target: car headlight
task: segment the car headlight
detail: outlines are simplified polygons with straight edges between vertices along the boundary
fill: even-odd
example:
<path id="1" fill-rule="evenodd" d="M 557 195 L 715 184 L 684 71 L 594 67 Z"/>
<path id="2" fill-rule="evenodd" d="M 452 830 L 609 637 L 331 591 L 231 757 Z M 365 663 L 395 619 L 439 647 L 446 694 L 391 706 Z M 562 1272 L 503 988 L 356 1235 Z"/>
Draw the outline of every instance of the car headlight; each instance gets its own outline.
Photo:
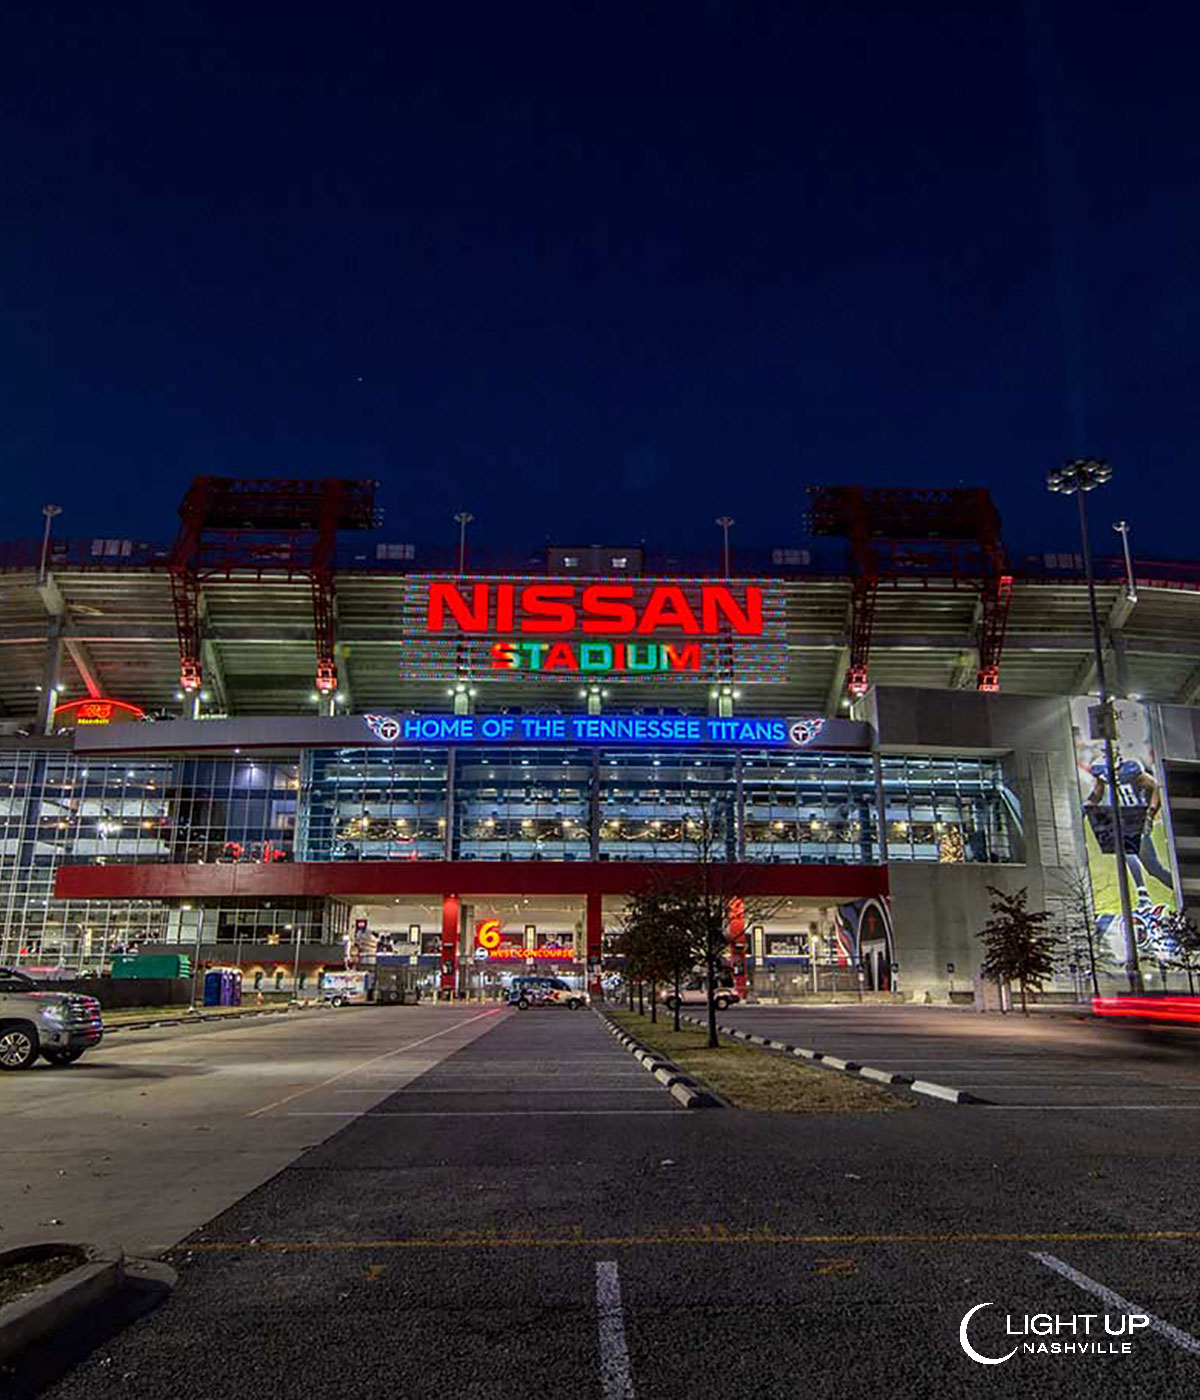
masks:
<path id="1" fill-rule="evenodd" d="M 61 1006 L 51 1004 L 42 1008 L 41 1014 L 43 1019 L 57 1025 L 62 1025 L 66 1018 L 66 1008 Z"/>

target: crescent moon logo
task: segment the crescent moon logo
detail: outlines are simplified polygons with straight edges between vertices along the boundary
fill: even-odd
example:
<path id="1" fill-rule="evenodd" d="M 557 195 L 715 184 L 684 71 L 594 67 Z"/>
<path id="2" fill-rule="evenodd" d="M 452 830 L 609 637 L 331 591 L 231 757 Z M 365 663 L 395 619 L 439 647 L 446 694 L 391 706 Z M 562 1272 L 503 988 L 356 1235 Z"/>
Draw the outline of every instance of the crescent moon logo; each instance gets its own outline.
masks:
<path id="1" fill-rule="evenodd" d="M 996 1358 L 990 1358 L 976 1351 L 969 1342 L 968 1333 L 968 1326 L 973 1315 L 982 1309 L 994 1305 L 989 1302 L 984 1302 L 973 1307 L 965 1314 L 960 1325 L 960 1345 L 969 1358 L 980 1364 L 987 1365 L 1001 1364 L 1011 1358 L 1018 1351 L 1015 1346 L 1010 1352 L 1003 1356 Z"/>

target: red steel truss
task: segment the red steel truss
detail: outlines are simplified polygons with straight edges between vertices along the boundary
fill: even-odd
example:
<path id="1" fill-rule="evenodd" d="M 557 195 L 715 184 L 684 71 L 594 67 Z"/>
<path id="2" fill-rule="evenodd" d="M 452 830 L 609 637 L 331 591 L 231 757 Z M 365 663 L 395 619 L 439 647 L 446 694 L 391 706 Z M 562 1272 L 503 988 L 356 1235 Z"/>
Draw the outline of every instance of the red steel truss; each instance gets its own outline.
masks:
<path id="1" fill-rule="evenodd" d="M 309 578 L 312 590 L 317 690 L 326 695 L 336 690 L 334 563 L 338 530 L 372 528 L 379 523 L 374 503 L 375 482 L 332 478 L 314 481 L 198 477 L 192 482 L 180 506 L 181 528 L 168 562 L 180 655 L 180 679 L 184 691 L 197 691 L 203 683 L 201 597 L 203 582 L 215 578 L 279 576 Z"/>
<path id="2" fill-rule="evenodd" d="M 888 489 L 841 486 L 810 488 L 810 531 L 817 536 L 841 536 L 849 541 L 854 575 L 850 654 L 845 687 L 850 695 L 861 695 L 868 688 L 868 666 L 877 594 L 881 584 L 918 576 L 939 576 L 979 589 L 977 690 L 998 691 L 999 669 L 1010 606 L 1013 581 L 1000 531 L 1000 517 L 987 491 L 980 488 L 932 489 Z"/>

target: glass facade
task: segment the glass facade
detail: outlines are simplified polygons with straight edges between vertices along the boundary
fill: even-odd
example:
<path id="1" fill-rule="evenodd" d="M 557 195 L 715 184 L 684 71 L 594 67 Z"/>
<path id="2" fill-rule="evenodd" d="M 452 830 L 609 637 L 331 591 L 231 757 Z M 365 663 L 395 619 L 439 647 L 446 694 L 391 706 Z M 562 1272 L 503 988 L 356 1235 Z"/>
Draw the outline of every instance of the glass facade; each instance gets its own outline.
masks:
<path id="1" fill-rule="evenodd" d="M 1005 783 L 1001 763 L 998 759 L 914 756 L 882 756 L 880 762 L 887 826 L 888 860 L 915 860 L 945 863 L 1003 863 L 1023 860 L 1019 801 Z"/>
<path id="2" fill-rule="evenodd" d="M 62 864 L 437 860 L 665 861 L 694 859 L 702 838 L 716 858 L 769 863 L 868 864 L 880 861 L 881 788 L 889 860 L 992 863 L 1022 860 L 1019 807 L 996 758 L 885 756 L 850 754 L 713 749 L 361 747 L 259 756 L 84 757 L 61 743 L 0 751 L 0 960 L 22 958 L 84 963 L 132 943 L 196 940 L 224 943 L 312 941 L 341 937 L 344 906 L 320 899 L 285 909 L 252 902 L 188 912 L 168 901 L 60 901 L 53 898 L 54 871 Z"/>

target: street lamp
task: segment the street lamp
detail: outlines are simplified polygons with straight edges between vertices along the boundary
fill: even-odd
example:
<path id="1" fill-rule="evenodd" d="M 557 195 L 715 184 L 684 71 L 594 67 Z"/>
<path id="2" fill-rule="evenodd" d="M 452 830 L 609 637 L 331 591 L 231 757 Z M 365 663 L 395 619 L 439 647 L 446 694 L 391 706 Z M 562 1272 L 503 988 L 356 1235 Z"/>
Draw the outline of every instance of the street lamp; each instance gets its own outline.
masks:
<path id="1" fill-rule="evenodd" d="M 1094 458 L 1084 458 L 1071 461 L 1047 473 L 1047 488 L 1052 492 L 1077 496 L 1083 556 L 1088 593 L 1097 681 L 1100 694 L 1099 716 L 1108 776 L 1107 784 L 1111 811 L 1118 886 L 1125 934 L 1126 960 L 1125 967 L 1131 991 L 1136 994 L 1143 990 L 1131 907 L 1115 753 L 1116 719 L 1105 676 L 1103 651 L 1084 495 L 1112 479 L 1112 469 L 1107 463 Z"/>
<path id="2" fill-rule="evenodd" d="M 1124 519 L 1113 523 L 1113 529 L 1122 536 L 1122 540 L 1124 561 L 1126 573 L 1126 598 L 1129 603 L 1136 604 L 1138 597 L 1136 582 L 1133 567 L 1129 539 L 1129 525 Z"/>
<path id="3" fill-rule="evenodd" d="M 724 575 L 727 580 L 730 576 L 730 557 L 729 530 L 736 522 L 731 516 L 717 517 L 715 523 L 723 530 L 723 549 Z"/>
<path id="4" fill-rule="evenodd" d="M 62 507 L 54 504 L 47 504 L 42 507 L 42 512 L 45 518 L 45 525 L 40 559 L 39 576 L 39 583 L 44 582 L 46 577 L 48 549 L 53 518 L 62 512 Z"/>
<path id="5" fill-rule="evenodd" d="M 458 572 L 460 576 L 465 574 L 466 528 L 475 518 L 470 512 L 460 511 L 454 515 L 453 519 L 460 525 L 459 555 L 459 563 Z"/>

